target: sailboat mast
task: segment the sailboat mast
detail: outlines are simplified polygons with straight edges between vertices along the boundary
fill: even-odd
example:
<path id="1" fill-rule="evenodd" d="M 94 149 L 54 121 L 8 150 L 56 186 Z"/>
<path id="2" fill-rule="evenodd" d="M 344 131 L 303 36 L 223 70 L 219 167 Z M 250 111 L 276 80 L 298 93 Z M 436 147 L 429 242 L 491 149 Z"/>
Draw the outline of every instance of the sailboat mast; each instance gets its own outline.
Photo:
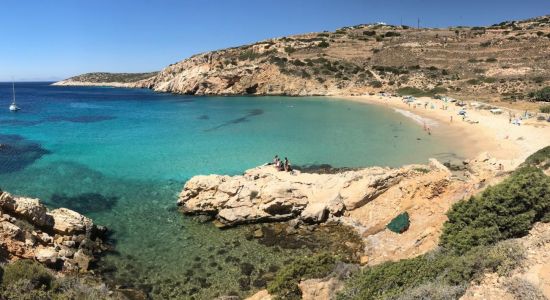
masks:
<path id="1" fill-rule="evenodd" d="M 15 103 L 15 95 L 14 82 L 12 82 L 12 87 L 13 99 L 13 103 Z"/>

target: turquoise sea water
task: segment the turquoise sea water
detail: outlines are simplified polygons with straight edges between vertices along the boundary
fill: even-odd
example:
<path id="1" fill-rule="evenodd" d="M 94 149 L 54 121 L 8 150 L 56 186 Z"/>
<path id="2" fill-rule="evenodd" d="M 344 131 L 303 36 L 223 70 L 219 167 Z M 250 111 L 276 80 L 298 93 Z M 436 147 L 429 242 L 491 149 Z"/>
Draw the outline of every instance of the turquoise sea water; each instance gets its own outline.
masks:
<path id="1" fill-rule="evenodd" d="M 436 135 L 429 136 L 414 122 L 387 108 L 324 98 L 252 97 L 197 97 L 155 93 L 148 90 L 81 87 L 54 87 L 44 83 L 24 83 L 16 85 L 19 106 L 23 109 L 16 114 L 8 111 L 11 94 L 11 84 L 0 84 L 0 157 L 0 187 L 12 193 L 40 198 L 50 207 L 65 206 L 86 214 L 99 223 L 112 229 L 116 252 L 103 259 L 112 270 L 110 276 L 122 283 L 147 289 L 154 298 L 189 298 L 206 299 L 216 295 L 216 291 L 246 293 L 239 281 L 241 270 L 234 260 L 251 262 L 256 268 L 253 275 L 259 275 L 273 263 L 280 264 L 288 257 L 305 253 L 298 250 L 274 249 L 243 238 L 245 229 L 219 230 L 208 224 L 201 224 L 177 212 L 175 202 L 184 182 L 193 175 L 214 173 L 235 174 L 270 160 L 276 154 L 287 156 L 294 165 L 330 164 L 337 167 L 352 167 L 378 165 L 396 166 L 416 162 L 425 163 L 429 157 L 447 158 L 455 154 L 456 145 Z"/>

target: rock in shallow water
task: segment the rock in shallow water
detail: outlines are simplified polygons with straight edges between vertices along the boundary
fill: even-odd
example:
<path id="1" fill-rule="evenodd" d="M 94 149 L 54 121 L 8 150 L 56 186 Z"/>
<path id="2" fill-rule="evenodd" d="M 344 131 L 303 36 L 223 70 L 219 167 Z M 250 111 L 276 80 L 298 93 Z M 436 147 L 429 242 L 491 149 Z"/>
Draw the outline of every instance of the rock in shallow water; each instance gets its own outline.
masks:
<path id="1" fill-rule="evenodd" d="M 302 173 L 298 171 L 288 172 L 277 171 L 274 167 L 269 165 L 247 170 L 244 175 L 231 177 L 218 175 L 196 176 L 190 179 L 186 184 L 178 199 L 178 203 L 186 213 L 207 213 L 215 215 L 217 220 L 227 226 L 245 223 L 272 221 L 280 221 L 297 218 L 309 223 L 318 223 L 326 221 L 330 216 L 339 216 L 347 209 L 352 209 L 362 206 L 390 187 L 398 183 L 401 179 L 415 174 L 414 169 L 419 167 L 412 165 L 397 169 L 382 168 L 376 167 L 331 174 L 322 174 Z"/>

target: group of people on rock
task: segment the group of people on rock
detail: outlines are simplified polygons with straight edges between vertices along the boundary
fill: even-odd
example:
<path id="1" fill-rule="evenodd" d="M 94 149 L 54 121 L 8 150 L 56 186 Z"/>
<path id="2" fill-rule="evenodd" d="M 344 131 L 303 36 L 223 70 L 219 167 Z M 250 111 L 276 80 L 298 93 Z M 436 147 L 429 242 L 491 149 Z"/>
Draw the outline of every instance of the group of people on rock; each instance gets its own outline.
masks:
<path id="1" fill-rule="evenodd" d="M 275 155 L 274 159 L 273 160 L 273 164 L 278 171 L 284 171 L 288 172 L 292 171 L 291 165 L 290 162 L 286 156 L 284 159 L 284 161 L 281 160 L 278 155 Z"/>

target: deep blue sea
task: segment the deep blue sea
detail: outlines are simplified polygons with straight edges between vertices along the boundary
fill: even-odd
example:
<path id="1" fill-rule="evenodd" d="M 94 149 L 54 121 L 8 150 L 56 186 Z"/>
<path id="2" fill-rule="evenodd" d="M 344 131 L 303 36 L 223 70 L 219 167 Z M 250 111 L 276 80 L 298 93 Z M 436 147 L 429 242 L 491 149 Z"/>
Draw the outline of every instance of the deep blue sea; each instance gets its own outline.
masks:
<path id="1" fill-rule="evenodd" d="M 456 154 L 456 145 L 435 134 L 429 136 L 417 124 L 388 108 L 326 98 L 252 97 L 201 97 L 156 93 L 149 90 L 87 87 L 57 87 L 44 83 L 16 83 L 17 103 L 23 109 L 15 114 L 7 110 L 11 99 L 11 83 L 0 83 L 0 163 L 0 188 L 14 194 L 38 197 L 50 207 L 67 207 L 88 215 L 96 222 L 112 229 L 116 252 L 103 259 L 112 266 L 113 277 L 121 281 L 153 287 L 151 294 L 156 298 L 185 298 L 209 299 L 221 290 L 241 293 L 238 281 L 240 270 L 225 259 L 231 255 L 259 266 L 281 261 L 289 256 L 305 254 L 296 250 L 273 249 L 243 238 L 243 229 L 220 230 L 208 223 L 202 224 L 176 210 L 176 198 L 186 180 L 195 174 L 235 174 L 268 161 L 276 154 L 287 156 L 294 165 L 329 164 L 336 167 L 393 166 L 416 162 L 425 163 L 429 157 L 448 158 Z"/>

